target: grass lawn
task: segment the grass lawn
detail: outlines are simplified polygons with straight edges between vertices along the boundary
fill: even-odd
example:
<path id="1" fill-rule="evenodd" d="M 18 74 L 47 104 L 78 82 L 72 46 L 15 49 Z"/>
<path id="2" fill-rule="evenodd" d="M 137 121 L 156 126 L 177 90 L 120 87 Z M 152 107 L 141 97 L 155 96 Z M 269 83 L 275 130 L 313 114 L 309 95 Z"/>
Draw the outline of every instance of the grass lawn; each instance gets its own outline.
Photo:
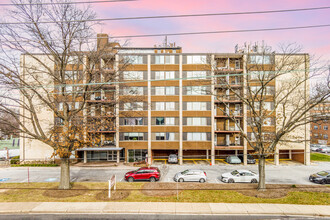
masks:
<path id="1" fill-rule="evenodd" d="M 256 184 L 210 184 L 188 183 L 180 183 L 178 192 L 179 196 L 179 200 L 177 200 L 177 183 L 117 183 L 117 189 L 112 195 L 112 200 L 107 198 L 107 183 L 74 183 L 72 190 L 57 190 L 58 183 L 1 183 L 0 188 L 0 202 L 98 202 L 102 201 L 135 202 L 187 202 L 230 203 L 274 203 L 297 204 L 320 205 L 330 205 L 330 187 L 318 185 L 307 186 L 297 185 L 295 188 L 290 185 L 268 185 L 269 189 L 265 192 L 260 194 L 255 190 Z"/>
<path id="2" fill-rule="evenodd" d="M 328 155 L 323 154 L 319 153 L 311 153 L 311 160 L 314 161 L 325 161 L 330 162 L 330 156 Z"/>

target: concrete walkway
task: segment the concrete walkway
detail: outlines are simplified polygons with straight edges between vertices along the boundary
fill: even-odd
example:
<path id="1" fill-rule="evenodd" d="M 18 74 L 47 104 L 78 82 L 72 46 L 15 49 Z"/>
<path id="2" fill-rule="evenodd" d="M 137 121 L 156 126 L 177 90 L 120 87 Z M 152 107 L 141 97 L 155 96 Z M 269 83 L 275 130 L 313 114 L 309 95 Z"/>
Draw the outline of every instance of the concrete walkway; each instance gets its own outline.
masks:
<path id="1" fill-rule="evenodd" d="M 298 215 L 303 216 L 319 216 L 330 217 L 330 206 L 316 205 L 302 205 L 280 204 L 267 204 L 261 203 L 257 204 L 239 203 L 173 203 L 125 202 L 30 202 L 24 203 L 18 202 L 16 203 L 0 203 L 0 214 L 27 213 L 50 213 L 54 214 L 65 213 L 91 213 L 95 214 L 100 213 L 118 213 L 155 214 L 200 214 L 215 215 L 226 214 L 239 215 L 243 214 L 250 215 L 267 214 L 285 216 L 294 216 Z"/>

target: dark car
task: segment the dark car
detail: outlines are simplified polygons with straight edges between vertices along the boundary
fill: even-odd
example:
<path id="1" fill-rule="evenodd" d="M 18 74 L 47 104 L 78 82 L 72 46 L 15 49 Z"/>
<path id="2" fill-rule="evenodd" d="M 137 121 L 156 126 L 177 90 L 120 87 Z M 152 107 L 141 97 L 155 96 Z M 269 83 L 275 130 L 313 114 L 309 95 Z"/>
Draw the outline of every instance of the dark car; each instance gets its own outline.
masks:
<path id="1" fill-rule="evenodd" d="M 309 180 L 312 182 L 323 184 L 329 184 L 330 182 L 330 170 L 326 171 L 321 171 L 315 174 L 310 175 Z"/>
<path id="2" fill-rule="evenodd" d="M 256 162 L 255 158 L 251 155 L 248 154 L 247 157 L 247 163 L 250 164 L 255 164 Z M 239 156 L 237 157 L 239 157 L 241 161 L 245 161 L 243 159 L 243 155 Z"/>
<path id="3" fill-rule="evenodd" d="M 156 167 L 142 167 L 138 169 L 137 170 L 128 172 L 125 174 L 125 178 L 128 182 L 132 182 L 136 180 L 149 180 L 150 182 L 154 182 L 159 180 L 160 178 L 160 172 L 158 168 Z"/>

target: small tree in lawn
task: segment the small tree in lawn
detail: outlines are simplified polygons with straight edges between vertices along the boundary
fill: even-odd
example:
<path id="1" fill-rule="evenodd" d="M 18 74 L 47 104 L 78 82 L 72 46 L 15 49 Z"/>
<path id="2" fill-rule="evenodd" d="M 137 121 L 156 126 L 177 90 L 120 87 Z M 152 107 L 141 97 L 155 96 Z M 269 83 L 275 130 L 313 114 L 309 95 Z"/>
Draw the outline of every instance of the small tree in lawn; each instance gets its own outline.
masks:
<path id="1" fill-rule="evenodd" d="M 243 90 L 240 90 L 233 86 L 228 78 L 236 75 L 230 76 L 230 73 L 221 73 L 217 82 L 222 85 L 222 90 L 216 93 L 217 100 L 225 106 L 225 108 L 219 108 L 230 120 L 234 122 L 239 131 L 241 136 L 247 141 L 248 146 L 252 148 L 259 159 L 259 179 L 258 190 L 265 190 L 265 162 L 266 158 L 276 153 L 276 147 L 281 144 L 303 143 L 309 140 L 301 135 L 300 131 L 305 132 L 305 126 L 314 119 L 309 113 L 312 108 L 318 104 L 323 102 L 330 96 L 329 85 L 329 79 L 325 76 L 323 81 L 314 86 L 313 93 L 310 94 L 310 81 L 314 77 L 327 73 L 327 68 L 320 68 L 314 69 L 307 54 L 299 54 L 301 48 L 293 44 L 282 46 L 277 54 L 264 51 L 258 54 L 249 52 L 245 54 L 247 61 L 246 72 L 242 77 Z M 229 110 L 228 97 L 230 93 L 230 96 L 240 100 L 245 107 L 247 120 L 243 123 L 239 123 L 240 119 L 237 114 Z M 244 123 L 247 125 L 248 133 L 244 128 Z M 271 125 L 273 129 L 269 129 Z"/>
<path id="2" fill-rule="evenodd" d="M 61 178 L 59 188 L 64 189 L 70 189 L 70 181 L 69 158 L 73 151 L 83 146 L 90 146 L 100 142 L 95 133 L 87 131 L 88 122 L 84 117 L 84 112 L 91 112 L 87 104 L 93 91 L 98 91 L 103 86 L 107 86 L 116 79 L 118 70 L 113 69 L 115 58 L 115 52 L 106 45 L 96 47 L 95 43 L 93 27 L 98 24 L 90 21 L 96 17 L 94 12 L 89 7 L 83 8 L 77 8 L 75 4 L 65 3 L 59 0 L 52 0 L 51 3 L 62 3 L 60 4 L 41 4 L 45 1 L 37 0 L 29 0 L 28 4 L 22 0 L 13 0 L 14 9 L 10 11 L 11 18 L 6 25 L 1 25 L 0 36 L 1 51 L 0 58 L 0 84 L 6 87 L 7 93 L 0 93 L 0 114 L 10 114 L 19 125 L 20 135 L 25 138 L 38 140 L 54 149 L 54 155 L 59 156 L 61 160 Z M 6 118 L 1 118 L 0 123 L 10 123 Z M 100 74 L 103 78 L 100 82 Z M 106 70 L 101 68 L 107 66 Z M 43 23 L 48 21 L 53 23 Z M 17 22 L 22 24 L 12 24 Z"/>

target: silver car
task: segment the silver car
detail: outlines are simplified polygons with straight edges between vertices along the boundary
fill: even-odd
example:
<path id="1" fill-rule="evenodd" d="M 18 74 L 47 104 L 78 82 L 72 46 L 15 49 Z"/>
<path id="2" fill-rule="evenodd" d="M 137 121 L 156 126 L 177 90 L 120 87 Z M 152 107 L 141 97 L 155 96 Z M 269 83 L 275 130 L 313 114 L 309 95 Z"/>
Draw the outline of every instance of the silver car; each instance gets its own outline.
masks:
<path id="1" fill-rule="evenodd" d="M 181 172 L 177 173 L 174 177 L 174 181 L 177 182 L 187 182 L 196 181 L 202 183 L 206 182 L 207 179 L 206 174 L 204 171 L 200 170 L 189 170 L 191 169 Z"/>
<path id="2" fill-rule="evenodd" d="M 231 183 L 240 182 L 257 183 L 259 180 L 259 175 L 251 171 L 247 170 L 234 170 L 234 171 L 222 174 L 221 176 L 221 180 L 222 182 Z"/>
<path id="3" fill-rule="evenodd" d="M 170 154 L 168 158 L 168 163 L 178 163 L 178 156 L 175 154 Z"/>

